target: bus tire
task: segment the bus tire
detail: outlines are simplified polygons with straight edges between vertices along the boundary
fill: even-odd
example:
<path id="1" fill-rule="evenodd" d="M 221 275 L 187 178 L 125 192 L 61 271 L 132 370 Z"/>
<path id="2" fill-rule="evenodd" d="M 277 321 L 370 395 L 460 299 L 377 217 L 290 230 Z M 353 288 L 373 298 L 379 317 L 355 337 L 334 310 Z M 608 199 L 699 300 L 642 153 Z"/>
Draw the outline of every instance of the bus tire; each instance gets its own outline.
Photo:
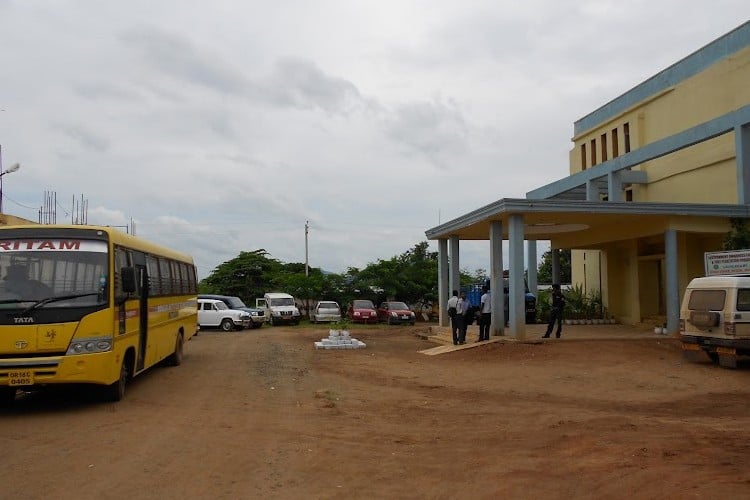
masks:
<path id="1" fill-rule="evenodd" d="M 183 351 L 184 341 L 183 335 L 180 331 L 177 335 L 175 343 L 175 349 L 173 353 L 167 358 L 167 361 L 170 366 L 178 366 L 182 364 L 183 355 Z"/>
<path id="2" fill-rule="evenodd" d="M 233 330 L 234 330 L 234 323 L 230 318 L 227 318 L 223 319 L 220 325 L 221 330 L 225 332 L 229 332 Z"/>
<path id="3" fill-rule="evenodd" d="M 125 388 L 129 375 L 129 371 L 126 358 L 123 358 L 120 371 L 120 375 L 117 381 L 105 388 L 105 399 L 111 402 L 117 402 L 123 399 L 125 392 Z"/>
<path id="4" fill-rule="evenodd" d="M 13 404 L 15 400 L 16 395 L 17 391 L 14 387 L 0 387 L 0 407 L 7 407 Z"/>

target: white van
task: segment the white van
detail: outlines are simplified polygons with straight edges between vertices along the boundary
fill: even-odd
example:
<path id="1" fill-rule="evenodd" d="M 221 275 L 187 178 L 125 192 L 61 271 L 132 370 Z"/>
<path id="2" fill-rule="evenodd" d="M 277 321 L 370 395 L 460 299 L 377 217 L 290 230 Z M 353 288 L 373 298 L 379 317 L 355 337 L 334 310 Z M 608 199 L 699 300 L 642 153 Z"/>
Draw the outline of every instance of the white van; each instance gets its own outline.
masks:
<path id="1" fill-rule="evenodd" d="M 266 316 L 270 321 L 273 326 L 284 323 L 295 324 L 299 324 L 300 316 L 300 312 L 295 304 L 295 300 L 293 296 L 285 293 L 273 292 L 265 293 L 263 299 L 256 299 L 256 307 L 263 307 L 266 311 Z"/>
<path id="2" fill-rule="evenodd" d="M 696 278 L 691 281 L 685 292 L 680 311 L 680 333 L 683 351 L 688 359 L 699 360 L 701 351 L 707 355 L 714 362 L 726 367 L 736 368 L 738 356 L 750 356 L 750 276 L 713 276 Z"/>

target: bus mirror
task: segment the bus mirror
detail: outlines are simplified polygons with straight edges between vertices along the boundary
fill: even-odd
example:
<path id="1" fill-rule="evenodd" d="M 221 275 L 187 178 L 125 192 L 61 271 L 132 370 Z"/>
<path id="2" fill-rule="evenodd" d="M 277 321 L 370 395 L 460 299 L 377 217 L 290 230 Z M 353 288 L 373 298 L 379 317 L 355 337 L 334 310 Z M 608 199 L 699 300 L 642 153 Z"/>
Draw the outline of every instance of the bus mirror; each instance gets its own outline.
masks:
<path id="1" fill-rule="evenodd" d="M 134 267 L 122 267 L 121 270 L 121 275 L 122 291 L 126 293 L 136 293 L 136 275 Z"/>

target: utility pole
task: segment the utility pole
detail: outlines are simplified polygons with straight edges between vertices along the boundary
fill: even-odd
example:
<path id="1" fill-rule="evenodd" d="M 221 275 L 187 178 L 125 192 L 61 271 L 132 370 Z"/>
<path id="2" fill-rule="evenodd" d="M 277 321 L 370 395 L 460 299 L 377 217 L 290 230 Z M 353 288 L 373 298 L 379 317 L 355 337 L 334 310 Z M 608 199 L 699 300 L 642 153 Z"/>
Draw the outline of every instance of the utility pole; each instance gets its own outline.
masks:
<path id="1" fill-rule="evenodd" d="M 309 276 L 308 251 L 308 239 L 309 225 L 309 221 L 306 221 L 305 226 L 305 277 Z"/>

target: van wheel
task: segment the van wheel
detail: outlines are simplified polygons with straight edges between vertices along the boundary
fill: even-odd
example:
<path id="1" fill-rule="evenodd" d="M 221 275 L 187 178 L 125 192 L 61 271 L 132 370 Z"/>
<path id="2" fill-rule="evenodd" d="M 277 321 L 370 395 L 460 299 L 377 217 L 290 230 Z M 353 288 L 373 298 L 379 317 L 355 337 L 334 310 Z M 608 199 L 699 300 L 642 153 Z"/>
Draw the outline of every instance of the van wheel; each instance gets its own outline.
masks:
<path id="1" fill-rule="evenodd" d="M 224 318 L 226 319 L 223 319 L 220 325 L 221 330 L 225 332 L 229 332 L 233 330 L 234 328 L 234 324 L 232 320 L 228 318 Z"/>
<path id="2" fill-rule="evenodd" d="M 718 364 L 719 362 L 719 355 L 717 354 L 719 353 L 706 351 L 706 353 L 707 355 L 714 364 Z"/>

